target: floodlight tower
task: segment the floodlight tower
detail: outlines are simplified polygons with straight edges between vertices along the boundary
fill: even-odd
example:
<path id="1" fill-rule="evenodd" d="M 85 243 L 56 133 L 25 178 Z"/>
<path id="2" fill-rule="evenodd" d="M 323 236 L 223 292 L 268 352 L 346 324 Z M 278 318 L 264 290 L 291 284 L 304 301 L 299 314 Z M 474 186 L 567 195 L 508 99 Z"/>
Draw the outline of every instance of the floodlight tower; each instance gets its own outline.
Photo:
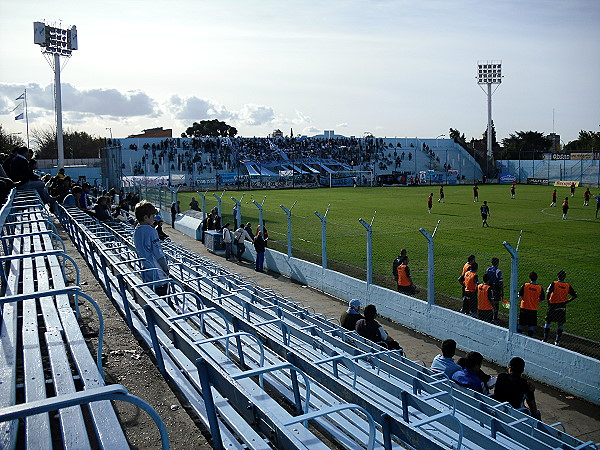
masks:
<path id="1" fill-rule="evenodd" d="M 54 73 L 55 110 L 56 122 L 56 135 L 58 155 L 57 169 L 64 167 L 64 153 L 62 123 L 62 111 L 61 88 L 60 73 L 61 69 L 60 62 L 60 57 L 70 58 L 72 51 L 78 49 L 77 27 L 73 25 L 70 29 L 65 29 L 39 22 L 34 22 L 34 44 L 39 44 L 43 53 Z"/>
<path id="2" fill-rule="evenodd" d="M 488 165 L 489 157 L 492 153 L 492 98 L 493 94 L 497 88 L 492 92 L 492 85 L 497 85 L 501 84 L 502 75 L 501 72 L 501 61 L 479 61 L 478 64 L 478 77 L 477 75 L 478 84 L 486 93 L 488 100 L 488 114 L 487 137 L 486 164 L 486 176 L 488 176 Z M 484 90 L 483 85 L 487 85 L 487 92 Z"/>

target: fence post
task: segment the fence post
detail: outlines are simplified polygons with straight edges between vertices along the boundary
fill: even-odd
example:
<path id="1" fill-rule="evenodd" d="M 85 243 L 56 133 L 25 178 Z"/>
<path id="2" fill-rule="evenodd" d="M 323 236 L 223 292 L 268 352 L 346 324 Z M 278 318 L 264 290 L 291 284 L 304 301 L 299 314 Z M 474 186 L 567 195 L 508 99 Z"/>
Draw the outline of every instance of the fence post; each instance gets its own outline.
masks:
<path id="1" fill-rule="evenodd" d="M 221 218 L 222 216 L 221 209 L 222 195 L 223 196 L 225 191 L 222 192 L 221 196 L 217 196 L 214 192 L 213 195 L 217 200 L 217 204 L 218 214 Z"/>
<path id="2" fill-rule="evenodd" d="M 330 205 L 328 205 L 327 209 L 324 215 L 322 215 L 316 211 L 313 213 L 321 220 L 322 224 L 322 268 L 327 270 L 327 254 L 326 231 L 326 217 L 328 213 Z"/>
<path id="3" fill-rule="evenodd" d="M 427 301 L 429 305 L 435 305 L 434 271 L 434 237 L 440 223 L 440 220 L 438 220 L 437 224 L 431 236 L 425 229 L 421 228 L 419 230 L 428 241 L 428 268 Z"/>
<path id="4" fill-rule="evenodd" d="M 295 205 L 297 201 L 296 202 L 295 200 L 293 204 L 289 210 L 281 204 L 280 207 L 286 213 L 287 217 L 287 253 L 288 257 L 292 257 L 292 242 L 291 219 L 291 211 Z"/>
<path id="5" fill-rule="evenodd" d="M 372 225 L 375 218 L 376 210 L 370 224 L 368 224 L 361 218 L 358 219 L 360 223 L 364 226 L 367 231 L 367 257 L 366 280 L 367 286 L 366 298 L 369 299 L 369 289 L 372 282 Z"/>
<path id="6" fill-rule="evenodd" d="M 503 244 L 511 256 L 511 266 L 510 295 L 509 324 L 508 328 L 509 332 L 509 340 L 511 335 L 517 331 L 517 308 L 518 286 L 518 243 L 516 249 L 511 246 L 508 242 L 504 241 Z M 500 303 L 503 299 L 499 299 Z M 519 241 L 520 243 L 520 236 Z"/>
<path id="7" fill-rule="evenodd" d="M 237 220 L 238 227 L 242 225 L 241 205 L 241 203 L 245 194 L 242 194 L 242 196 L 239 201 L 236 198 L 232 197 L 230 198 L 233 200 L 237 207 L 237 217 L 234 217 L 234 224 Z"/>
<path id="8" fill-rule="evenodd" d="M 259 224 L 257 225 L 261 226 L 261 230 L 262 229 L 263 219 L 263 205 L 266 199 L 266 196 L 264 196 L 263 200 L 260 204 L 254 200 L 251 201 L 256 205 L 259 211 Z"/>
<path id="9" fill-rule="evenodd" d="M 201 196 L 202 202 L 202 208 L 203 218 L 206 217 L 206 201 L 205 194 L 201 193 L 202 192 L 197 191 L 197 194 Z M 208 191 L 204 192 L 207 193 Z"/>

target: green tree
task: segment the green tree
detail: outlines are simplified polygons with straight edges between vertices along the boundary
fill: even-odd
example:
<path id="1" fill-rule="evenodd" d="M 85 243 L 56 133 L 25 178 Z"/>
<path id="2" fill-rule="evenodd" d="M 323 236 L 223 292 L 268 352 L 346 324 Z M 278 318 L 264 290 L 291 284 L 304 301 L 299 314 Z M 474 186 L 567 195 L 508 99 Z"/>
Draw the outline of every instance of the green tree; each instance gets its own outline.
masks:
<path id="1" fill-rule="evenodd" d="M 578 139 L 571 141 L 565 146 L 565 150 L 569 152 L 581 152 L 600 151 L 600 132 L 597 132 L 581 130 L 579 133 Z"/>
<path id="2" fill-rule="evenodd" d="M 223 121 L 219 121 L 218 119 L 214 119 L 210 120 L 202 120 L 199 122 L 194 122 L 192 126 L 186 129 L 185 134 L 189 137 L 233 137 L 237 135 L 237 129 L 234 127 L 227 124 Z"/>
<path id="3" fill-rule="evenodd" d="M 11 154 L 15 146 L 22 146 L 26 145 L 25 141 L 20 135 L 6 132 L 0 123 L 0 154 Z"/>
<path id="4" fill-rule="evenodd" d="M 543 154 L 548 152 L 552 144 L 550 140 L 545 137 L 543 133 L 535 131 L 519 131 L 514 134 L 510 134 L 508 138 L 504 138 L 502 141 L 504 148 L 504 156 L 508 159 L 543 159 Z"/>
<path id="5" fill-rule="evenodd" d="M 95 137 L 83 131 L 73 131 L 68 129 L 63 132 L 63 137 L 64 157 L 70 159 L 75 159 L 98 158 L 100 154 L 100 150 L 104 145 L 104 139 L 99 137 Z M 41 129 L 34 129 L 32 132 L 33 141 L 36 146 L 35 155 L 36 159 L 57 159 L 56 133 L 52 127 Z"/>

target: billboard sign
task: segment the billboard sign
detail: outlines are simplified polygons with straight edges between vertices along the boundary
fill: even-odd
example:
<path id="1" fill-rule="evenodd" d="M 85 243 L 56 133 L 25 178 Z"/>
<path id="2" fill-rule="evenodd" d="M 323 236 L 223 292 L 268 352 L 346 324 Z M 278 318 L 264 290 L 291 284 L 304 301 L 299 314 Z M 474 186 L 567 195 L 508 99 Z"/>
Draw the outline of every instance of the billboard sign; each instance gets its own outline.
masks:
<path id="1" fill-rule="evenodd" d="M 512 174 L 501 173 L 499 178 L 500 182 L 500 184 L 506 184 L 516 182 L 516 176 L 515 176 Z"/>

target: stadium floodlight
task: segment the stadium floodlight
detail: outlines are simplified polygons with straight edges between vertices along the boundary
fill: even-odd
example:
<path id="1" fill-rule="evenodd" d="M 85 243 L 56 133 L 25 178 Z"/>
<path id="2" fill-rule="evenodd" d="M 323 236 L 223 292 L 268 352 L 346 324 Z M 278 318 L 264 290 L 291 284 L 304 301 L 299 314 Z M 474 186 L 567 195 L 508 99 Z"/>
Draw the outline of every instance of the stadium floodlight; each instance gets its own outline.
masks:
<path id="1" fill-rule="evenodd" d="M 488 163 L 489 157 L 492 153 L 492 98 L 494 92 L 492 92 L 492 86 L 501 84 L 502 80 L 502 61 L 479 61 L 478 66 L 477 81 L 479 86 L 483 89 L 483 85 L 487 85 L 487 93 L 485 90 L 488 100 L 488 114 L 487 137 L 486 164 L 486 176 L 488 176 Z"/>
<path id="2" fill-rule="evenodd" d="M 34 44 L 40 45 L 42 51 L 54 73 L 55 87 L 54 85 L 55 99 L 56 136 L 58 155 L 57 169 L 64 167 L 64 151 L 62 125 L 62 111 L 61 88 L 60 73 L 61 69 L 60 62 L 60 57 L 62 56 L 68 59 L 71 55 L 73 50 L 78 50 L 78 39 L 76 26 L 66 29 L 41 22 L 34 22 Z"/>

